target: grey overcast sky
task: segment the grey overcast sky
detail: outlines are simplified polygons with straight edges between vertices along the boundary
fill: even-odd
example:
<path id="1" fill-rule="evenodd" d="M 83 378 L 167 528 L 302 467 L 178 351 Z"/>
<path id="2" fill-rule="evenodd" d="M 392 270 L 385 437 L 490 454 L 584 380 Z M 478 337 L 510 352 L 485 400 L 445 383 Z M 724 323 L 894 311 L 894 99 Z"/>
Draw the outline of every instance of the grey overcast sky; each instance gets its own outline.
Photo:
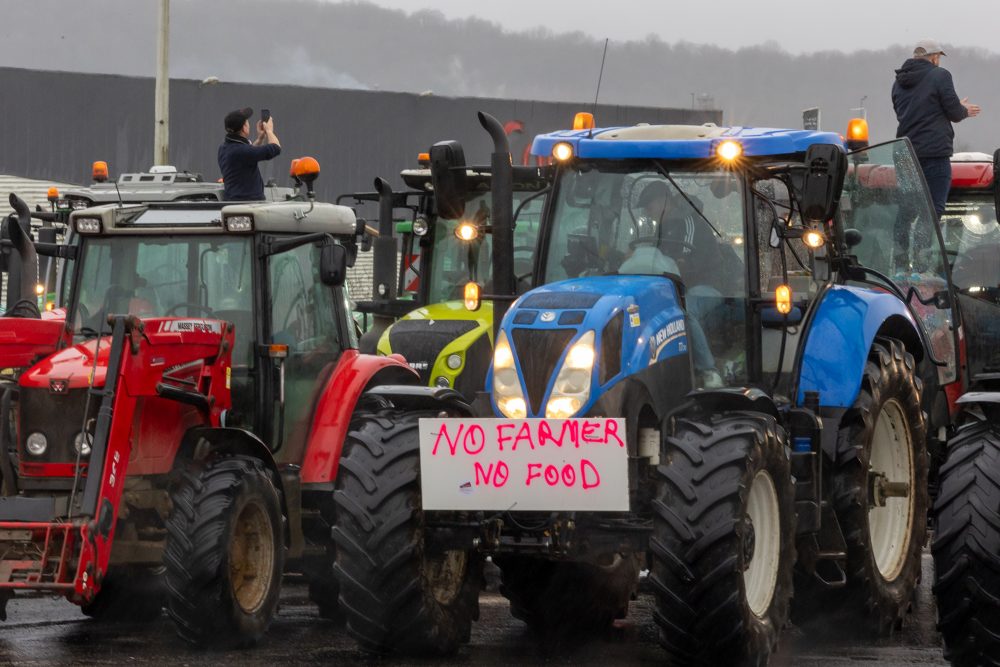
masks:
<path id="1" fill-rule="evenodd" d="M 664 42 L 684 41 L 733 48 L 775 42 L 785 50 L 795 54 L 825 50 L 851 51 L 884 48 L 894 44 L 907 44 L 928 36 L 943 43 L 1000 52 L 1000 0 L 703 0 L 615 0 L 607 4 L 581 0 L 372 0 L 377 5 L 409 11 L 437 10 L 449 18 L 476 17 L 501 24 L 506 29 L 518 31 L 544 27 L 558 33 L 578 30 L 599 38 L 607 37 L 617 41 L 640 40 L 654 34 Z"/>

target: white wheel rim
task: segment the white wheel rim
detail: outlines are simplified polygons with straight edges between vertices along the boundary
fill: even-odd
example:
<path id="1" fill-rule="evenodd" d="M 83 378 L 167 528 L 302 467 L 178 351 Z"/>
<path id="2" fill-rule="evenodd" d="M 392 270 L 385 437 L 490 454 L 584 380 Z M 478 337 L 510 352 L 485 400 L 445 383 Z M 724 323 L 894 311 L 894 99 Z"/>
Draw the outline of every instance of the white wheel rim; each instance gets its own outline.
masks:
<path id="1" fill-rule="evenodd" d="M 869 499 L 869 534 L 872 552 L 878 571 L 886 581 L 894 581 L 900 574 L 906 560 L 910 542 L 915 482 L 914 478 L 911 441 L 903 411 L 897 400 L 893 399 L 883 405 L 874 428 L 869 465 L 872 475 L 883 475 L 889 483 L 908 483 L 909 493 L 904 497 L 887 497 L 884 506 L 880 506 Z"/>
<path id="2" fill-rule="evenodd" d="M 765 471 L 758 471 L 753 480 L 747 502 L 747 517 L 753 529 L 753 539 L 749 543 L 752 547 L 752 555 L 744 570 L 744 581 L 747 603 L 750 609 L 756 616 L 763 618 L 766 614 L 773 598 L 779 570 L 781 535 L 781 526 L 778 501 L 774 483 L 770 475 Z"/>

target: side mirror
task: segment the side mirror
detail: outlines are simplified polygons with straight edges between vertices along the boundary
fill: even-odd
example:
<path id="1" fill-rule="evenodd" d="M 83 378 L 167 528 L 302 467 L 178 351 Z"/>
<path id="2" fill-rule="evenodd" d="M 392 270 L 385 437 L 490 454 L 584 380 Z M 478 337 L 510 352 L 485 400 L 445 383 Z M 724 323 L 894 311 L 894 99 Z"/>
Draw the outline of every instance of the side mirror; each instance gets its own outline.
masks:
<path id="1" fill-rule="evenodd" d="M 430 160 L 431 178 L 438 215 L 447 219 L 458 219 L 463 216 L 468 188 L 464 150 L 458 141 L 442 141 L 433 145 L 430 150 Z"/>
<path id="2" fill-rule="evenodd" d="M 846 156 L 840 147 L 832 144 L 812 144 L 807 151 L 805 161 L 806 170 L 800 202 L 803 222 L 817 222 L 824 224 L 835 215 L 847 168 Z"/>
<path id="3" fill-rule="evenodd" d="M 995 214 L 1000 215 L 1000 149 L 998 149 L 994 152 L 993 159 L 993 190 Z"/>
<path id="4" fill-rule="evenodd" d="M 347 251 L 345 247 L 328 239 L 321 248 L 320 265 L 320 280 L 324 285 L 332 287 L 341 286 L 345 282 L 347 267 Z"/>

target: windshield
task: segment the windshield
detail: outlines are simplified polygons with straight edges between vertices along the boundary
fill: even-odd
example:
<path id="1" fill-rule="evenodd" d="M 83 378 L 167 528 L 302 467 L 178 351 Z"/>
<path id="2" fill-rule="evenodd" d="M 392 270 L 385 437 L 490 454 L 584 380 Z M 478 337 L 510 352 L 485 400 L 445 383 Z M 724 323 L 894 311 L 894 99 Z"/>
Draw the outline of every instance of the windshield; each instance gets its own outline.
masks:
<path id="1" fill-rule="evenodd" d="M 460 221 L 440 218 L 435 223 L 428 303 L 462 299 L 463 285 L 471 279 L 483 284 L 485 293 L 492 293 L 492 235 L 486 234 L 472 244 L 461 241 L 453 234 Z M 515 221 L 514 240 L 514 272 L 518 279 L 518 291 L 523 291 L 530 287 L 530 280 L 541 215 L 545 197 L 539 196 L 526 204 Z M 464 219 L 481 225 L 490 224 L 491 192 L 485 192 L 467 201 Z M 515 212 L 525 199 L 537 192 L 531 191 L 515 191 L 513 207 Z M 470 258 L 473 268 L 470 272 Z"/>
<path id="2" fill-rule="evenodd" d="M 669 274 L 683 281 L 696 378 L 699 385 L 721 382 L 737 384 L 747 380 L 745 319 L 748 303 L 746 291 L 744 185 L 740 174 L 727 171 L 673 171 L 667 176 L 653 164 L 584 164 L 560 173 L 543 276 L 546 283 L 572 278 L 611 274 Z"/>
<path id="3" fill-rule="evenodd" d="M 622 273 L 676 274 L 682 278 L 686 286 L 709 285 L 725 296 L 742 296 L 745 291 L 745 274 L 742 268 L 744 221 L 742 180 L 733 172 L 670 172 L 670 180 L 653 166 L 625 171 L 613 166 L 585 165 L 578 169 L 564 172 L 559 186 L 545 268 L 545 283 L 582 276 Z M 727 267 L 720 272 L 721 260 Z"/>
<path id="4" fill-rule="evenodd" d="M 73 315 L 74 328 L 85 335 L 93 335 L 106 325 L 107 314 L 128 314 L 142 316 L 212 317 L 236 323 L 238 345 L 253 338 L 253 331 L 240 332 L 252 325 L 253 299 L 251 237 L 193 236 L 124 236 L 85 239 L 80 257 L 79 282 L 75 288 Z M 234 350 L 234 358 L 240 358 L 241 350 Z"/>

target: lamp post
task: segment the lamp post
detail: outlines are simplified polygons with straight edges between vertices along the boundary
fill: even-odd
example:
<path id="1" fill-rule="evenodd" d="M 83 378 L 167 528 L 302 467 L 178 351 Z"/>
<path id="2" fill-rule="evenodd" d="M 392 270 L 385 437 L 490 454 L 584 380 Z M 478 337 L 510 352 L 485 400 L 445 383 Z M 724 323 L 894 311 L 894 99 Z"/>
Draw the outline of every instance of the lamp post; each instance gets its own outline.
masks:
<path id="1" fill-rule="evenodd" d="M 159 0 L 159 13 L 157 43 L 157 64 L 155 88 L 154 133 L 154 150 L 153 161 L 155 165 L 164 165 L 169 164 L 169 77 L 168 73 L 169 39 L 169 0 Z"/>

